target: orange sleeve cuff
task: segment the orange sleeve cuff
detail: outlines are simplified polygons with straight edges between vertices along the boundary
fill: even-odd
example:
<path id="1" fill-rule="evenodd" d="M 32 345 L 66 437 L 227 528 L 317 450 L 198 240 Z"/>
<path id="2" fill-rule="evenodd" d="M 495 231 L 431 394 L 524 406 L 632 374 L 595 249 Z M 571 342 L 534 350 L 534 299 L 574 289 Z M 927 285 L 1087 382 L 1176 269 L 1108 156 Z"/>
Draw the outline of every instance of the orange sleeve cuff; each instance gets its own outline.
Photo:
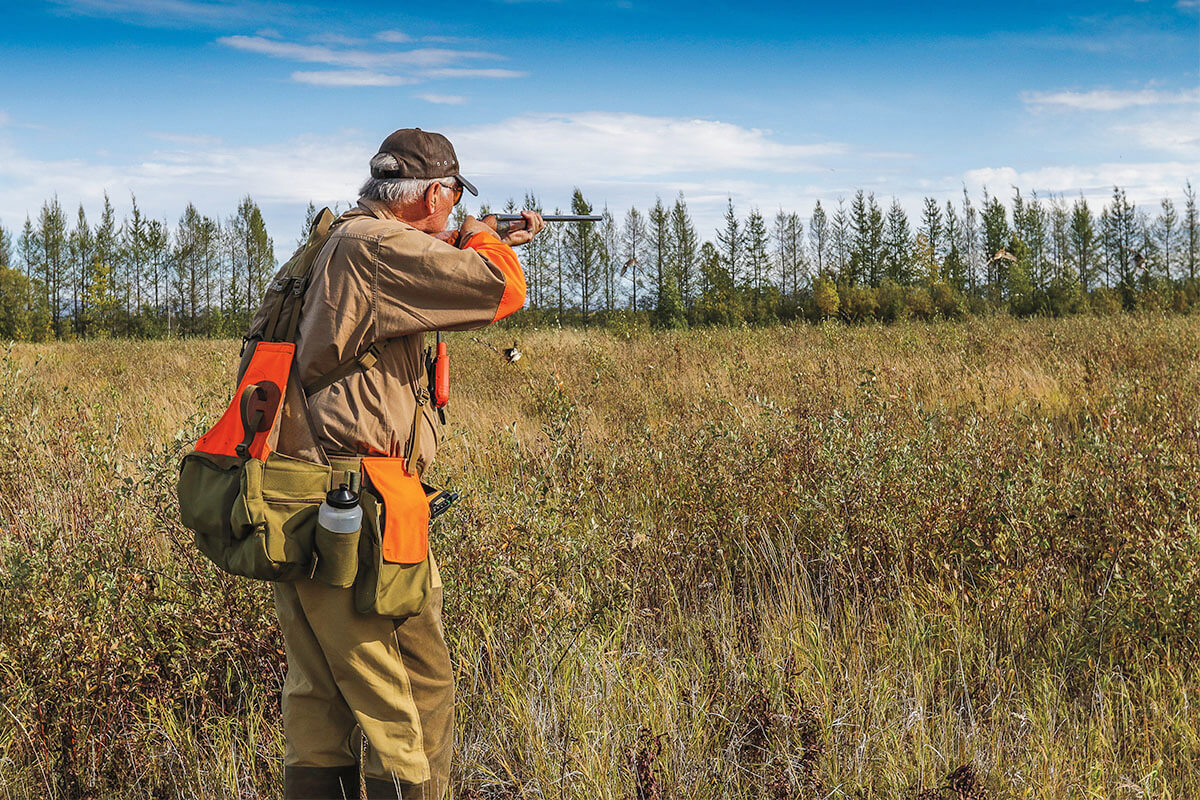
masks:
<path id="1" fill-rule="evenodd" d="M 502 272 L 505 278 L 505 287 L 493 322 L 503 319 L 523 307 L 526 299 L 526 284 L 524 275 L 517 256 L 512 248 L 489 233 L 480 232 L 471 237 L 464 246 L 464 249 L 472 249 L 486 258 Z"/>

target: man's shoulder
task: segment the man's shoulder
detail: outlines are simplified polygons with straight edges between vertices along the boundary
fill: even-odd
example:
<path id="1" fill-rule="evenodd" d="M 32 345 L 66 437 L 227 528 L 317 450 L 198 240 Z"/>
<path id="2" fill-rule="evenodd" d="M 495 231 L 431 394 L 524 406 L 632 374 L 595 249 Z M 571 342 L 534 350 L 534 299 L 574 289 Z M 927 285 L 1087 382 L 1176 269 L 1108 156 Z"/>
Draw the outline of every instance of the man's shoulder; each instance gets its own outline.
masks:
<path id="1" fill-rule="evenodd" d="M 340 219 L 333 232 L 334 236 L 366 238 L 378 239 L 389 236 L 403 235 L 409 232 L 419 233 L 416 229 L 404 222 L 395 219 L 381 218 L 353 211 L 346 214 Z"/>

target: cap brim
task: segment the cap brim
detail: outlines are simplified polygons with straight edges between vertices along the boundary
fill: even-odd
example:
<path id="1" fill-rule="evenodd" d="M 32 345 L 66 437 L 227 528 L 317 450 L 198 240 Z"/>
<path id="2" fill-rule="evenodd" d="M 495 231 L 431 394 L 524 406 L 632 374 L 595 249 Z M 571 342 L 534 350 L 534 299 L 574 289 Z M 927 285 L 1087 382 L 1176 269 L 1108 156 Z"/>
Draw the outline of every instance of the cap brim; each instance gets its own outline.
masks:
<path id="1" fill-rule="evenodd" d="M 478 192 L 475 186 L 466 179 L 460 174 L 454 176 L 467 191 L 474 196 L 478 196 Z"/>

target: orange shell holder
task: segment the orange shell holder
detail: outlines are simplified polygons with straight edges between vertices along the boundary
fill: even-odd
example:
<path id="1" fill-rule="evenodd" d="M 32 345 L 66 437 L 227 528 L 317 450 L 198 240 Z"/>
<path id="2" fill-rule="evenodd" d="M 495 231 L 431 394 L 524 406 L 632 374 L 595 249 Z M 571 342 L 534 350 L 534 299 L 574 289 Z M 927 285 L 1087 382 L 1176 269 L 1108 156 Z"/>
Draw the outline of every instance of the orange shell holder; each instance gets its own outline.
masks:
<path id="1" fill-rule="evenodd" d="M 418 475 L 407 472 L 404 458 L 363 457 L 362 466 L 374 488 L 383 499 L 383 512 L 381 516 L 383 560 L 390 563 L 415 564 L 425 560 L 428 554 L 429 504 Z"/>

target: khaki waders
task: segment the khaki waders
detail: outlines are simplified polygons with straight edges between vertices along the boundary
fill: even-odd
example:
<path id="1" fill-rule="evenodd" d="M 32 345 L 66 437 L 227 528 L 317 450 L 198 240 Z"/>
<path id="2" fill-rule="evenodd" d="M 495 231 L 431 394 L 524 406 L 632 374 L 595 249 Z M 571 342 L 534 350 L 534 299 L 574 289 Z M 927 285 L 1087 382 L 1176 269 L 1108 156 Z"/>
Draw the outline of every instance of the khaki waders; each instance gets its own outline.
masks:
<path id="1" fill-rule="evenodd" d="M 441 619 L 442 591 L 435 567 L 433 596 L 422 613 L 402 621 L 354 610 L 354 589 L 334 588 L 312 580 L 273 583 L 277 614 L 285 638 L 288 668 L 281 698 L 285 733 L 285 793 L 288 798 L 342 797 L 340 786 L 353 785 L 346 797 L 358 798 L 357 769 L 362 738 L 366 739 L 366 754 L 361 766 L 369 797 L 394 797 L 442 800 L 448 796 L 454 713 L 453 677 Z"/>

